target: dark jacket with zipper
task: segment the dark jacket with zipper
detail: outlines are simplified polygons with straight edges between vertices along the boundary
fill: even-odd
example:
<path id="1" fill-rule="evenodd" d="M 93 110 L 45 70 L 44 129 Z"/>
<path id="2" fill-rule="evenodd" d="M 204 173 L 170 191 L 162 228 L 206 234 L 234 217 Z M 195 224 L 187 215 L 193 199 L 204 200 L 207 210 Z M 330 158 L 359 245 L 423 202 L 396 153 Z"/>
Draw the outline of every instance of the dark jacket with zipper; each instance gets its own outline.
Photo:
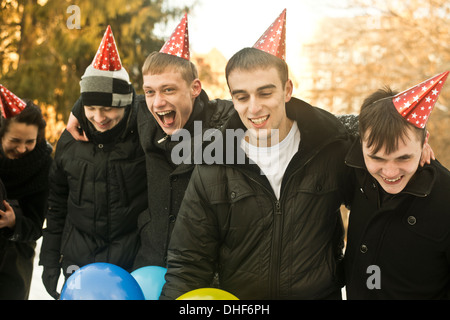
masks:
<path id="1" fill-rule="evenodd" d="M 95 131 L 86 118 L 81 117 L 81 127 L 89 137 L 89 142 L 75 141 L 68 131 L 63 132 L 57 145 L 54 164 L 50 174 L 50 186 L 49 207 L 41 252 L 40 263 L 46 267 L 63 267 L 64 273 L 69 265 L 81 267 L 89 263 L 106 262 L 114 264 L 127 270 L 131 269 L 139 244 L 139 237 L 137 231 L 137 216 L 147 208 L 147 185 L 145 173 L 145 160 L 143 151 L 140 146 L 137 129 L 137 106 L 139 102 L 135 99 L 133 105 L 127 108 L 124 119 L 112 129 L 101 134 Z M 82 104 L 80 100 L 76 104 Z"/>
<path id="2" fill-rule="evenodd" d="M 356 140 L 346 158 L 347 165 L 354 169 L 355 186 L 349 219 L 348 240 L 345 256 L 346 286 L 348 299 L 450 299 L 450 172 L 437 161 L 419 168 L 403 190 L 398 195 L 390 195 L 384 192 L 376 180 L 370 175 L 365 166 L 360 141 Z"/>
<path id="3" fill-rule="evenodd" d="M 235 295 L 240 299 L 317 299 L 340 298 L 340 289 L 343 284 L 339 268 L 343 245 L 343 230 L 339 207 L 343 201 L 346 176 L 344 157 L 351 143 L 346 130 L 339 120 L 328 112 L 311 106 L 303 101 L 293 98 L 286 106 L 288 117 L 297 121 L 301 136 L 300 148 L 287 167 L 282 183 L 280 200 L 276 198 L 267 178 L 261 172 L 258 166 L 247 159 L 245 164 L 239 164 L 236 159 L 216 165 L 198 165 L 193 173 L 173 233 L 168 255 L 168 269 L 161 299 L 174 299 L 191 290 L 208 286 L 215 273 L 219 272 L 219 287 Z M 246 129 L 236 113 L 227 125 L 227 129 Z"/>
<path id="4" fill-rule="evenodd" d="M 148 210 L 139 215 L 138 222 L 141 244 L 133 269 L 151 265 L 167 267 L 167 249 L 178 212 L 194 167 L 194 153 L 183 155 L 187 159 L 179 163 L 173 163 L 172 152 L 182 139 L 172 141 L 172 137 L 166 135 L 148 109 L 143 100 L 138 110 L 138 131 L 146 157 L 146 166 L 148 185 Z M 203 135 L 205 131 L 212 128 L 219 129 L 234 112 L 233 104 L 226 100 L 210 100 L 203 90 L 200 96 L 195 99 L 193 111 L 184 128 L 192 138 L 191 148 L 194 148 L 194 135 Z M 181 158 L 180 153 L 176 152 L 176 157 Z M 201 131 L 195 129 L 200 126 Z"/>

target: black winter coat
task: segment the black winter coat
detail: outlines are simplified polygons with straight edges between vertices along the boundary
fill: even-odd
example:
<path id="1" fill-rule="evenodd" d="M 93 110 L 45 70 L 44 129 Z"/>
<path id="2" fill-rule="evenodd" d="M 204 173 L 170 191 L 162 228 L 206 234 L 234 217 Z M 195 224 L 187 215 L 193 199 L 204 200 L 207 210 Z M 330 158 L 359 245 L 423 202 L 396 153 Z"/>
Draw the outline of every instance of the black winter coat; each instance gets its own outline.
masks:
<path id="1" fill-rule="evenodd" d="M 177 218 L 178 212 L 194 167 L 194 161 L 185 161 L 181 164 L 174 164 L 172 160 L 172 150 L 180 141 L 173 141 L 164 133 L 143 101 L 139 107 L 138 116 L 138 129 L 141 141 L 146 157 L 146 165 L 148 185 L 148 211 L 141 214 L 138 221 L 141 244 L 134 266 L 135 269 L 145 266 L 154 265 L 167 267 L 167 249 L 174 224 Z M 201 94 L 195 101 L 193 111 L 184 128 L 194 137 L 195 129 L 194 125 L 201 120 L 202 132 L 211 128 L 221 128 L 226 121 L 235 112 L 231 101 L 223 100 L 210 100 L 203 90 Z M 187 157 L 194 156 L 191 152 Z"/>
<path id="2" fill-rule="evenodd" d="M 386 194 L 365 167 L 361 146 L 359 139 L 353 146 L 346 158 L 347 165 L 354 169 L 356 180 L 349 218 L 348 241 L 345 257 L 346 287 L 348 299 L 450 299 L 450 172 L 437 161 L 432 161 L 431 165 L 420 167 L 403 191 L 394 196 Z M 377 270 L 370 266 L 376 266 Z"/>
<path id="3" fill-rule="evenodd" d="M 137 102 L 133 103 L 120 123 L 106 133 L 110 136 L 97 136 L 85 118 L 80 123 L 82 128 L 88 135 L 90 142 L 75 141 L 69 132 L 64 131 L 57 145 L 54 164 L 50 174 L 50 191 L 47 227 L 44 232 L 40 263 L 47 267 L 59 267 L 62 260 L 63 272 L 70 265 L 82 266 L 96 262 L 109 262 L 130 271 L 139 245 L 139 239 L 137 231 L 137 216 L 147 208 L 147 196 L 144 153 L 140 146 L 137 129 Z M 80 100 L 76 103 L 81 104 Z"/>
<path id="4" fill-rule="evenodd" d="M 0 300 L 7 299 L 28 299 L 33 269 L 33 260 L 35 253 L 36 240 L 42 236 L 42 228 L 47 208 L 48 188 L 48 175 L 52 160 L 51 156 L 52 148 L 45 140 L 35 146 L 34 150 L 22 158 L 18 159 L 8 159 L 0 156 L 0 178 L 3 182 L 6 192 L 3 196 L 13 208 L 16 218 L 16 224 L 14 229 L 4 228 L 0 230 Z M 0 208 L 4 210 L 2 202 Z"/>
<path id="5" fill-rule="evenodd" d="M 282 182 L 280 200 L 276 198 L 269 182 L 256 164 L 251 164 L 247 157 L 247 164 L 200 165 L 194 170 L 174 228 L 168 254 L 168 269 L 161 299 L 174 299 L 191 290 L 208 286 L 217 270 L 219 274 L 220 287 L 242 299 L 316 299 L 339 298 L 342 280 L 338 270 L 343 248 L 343 230 L 339 207 L 344 200 L 344 188 L 346 177 L 344 158 L 350 144 L 346 130 L 334 116 L 325 111 L 293 98 L 287 105 L 287 117 L 297 121 L 301 134 L 299 149 L 288 166 Z M 226 128 L 245 128 L 236 113 Z"/>

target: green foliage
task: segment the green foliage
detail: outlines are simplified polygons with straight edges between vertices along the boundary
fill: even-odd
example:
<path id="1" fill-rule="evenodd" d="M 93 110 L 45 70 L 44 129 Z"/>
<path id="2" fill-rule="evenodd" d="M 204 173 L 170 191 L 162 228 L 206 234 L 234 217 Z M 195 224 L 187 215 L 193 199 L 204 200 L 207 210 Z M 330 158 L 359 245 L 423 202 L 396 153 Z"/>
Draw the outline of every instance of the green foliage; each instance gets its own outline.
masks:
<path id="1" fill-rule="evenodd" d="M 155 24 L 166 21 L 171 18 L 181 16 L 181 10 L 176 8 L 166 9 L 165 0 L 99 0 L 95 1 L 79 0 L 21 0 L 0 0 L 0 82 L 22 98 L 30 98 L 55 106 L 56 111 L 67 116 L 79 95 L 79 81 L 88 65 L 92 62 L 107 26 L 111 25 L 123 65 L 128 72 L 135 89 L 140 93 L 142 85 L 141 67 L 148 54 L 161 48 L 165 39 L 160 39 L 153 34 Z M 79 7 L 79 28 L 69 28 L 69 22 L 74 21 L 74 12 L 67 9 L 71 4 Z"/>

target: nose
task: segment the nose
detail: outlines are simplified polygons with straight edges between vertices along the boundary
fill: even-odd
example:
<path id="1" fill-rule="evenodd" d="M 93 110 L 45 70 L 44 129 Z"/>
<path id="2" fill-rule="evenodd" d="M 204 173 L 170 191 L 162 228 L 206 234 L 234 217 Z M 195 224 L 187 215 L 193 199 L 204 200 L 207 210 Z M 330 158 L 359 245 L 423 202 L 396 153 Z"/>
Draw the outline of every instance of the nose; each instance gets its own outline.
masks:
<path id="1" fill-rule="evenodd" d="M 105 116 L 101 110 L 96 110 L 95 114 L 94 115 L 94 121 L 98 123 L 102 123 L 105 119 L 106 118 Z"/>
<path id="2" fill-rule="evenodd" d="M 27 149 L 26 145 L 24 143 L 20 143 L 22 144 L 17 145 L 16 150 L 18 153 L 22 154 L 26 153 Z"/>
<path id="3" fill-rule="evenodd" d="M 159 93 L 155 93 L 154 99 L 153 102 L 153 107 L 157 109 L 158 108 L 164 107 L 166 104 L 166 102 L 163 96 Z"/>
<path id="4" fill-rule="evenodd" d="M 262 108 L 261 105 L 256 98 L 252 97 L 249 100 L 248 110 L 249 114 L 254 116 L 259 114 L 258 113 L 261 111 Z"/>
<path id="5" fill-rule="evenodd" d="M 389 163 L 386 163 L 382 170 L 383 176 L 386 178 L 394 178 L 398 177 L 400 171 L 398 167 L 398 166 L 391 162 L 387 162 Z"/>

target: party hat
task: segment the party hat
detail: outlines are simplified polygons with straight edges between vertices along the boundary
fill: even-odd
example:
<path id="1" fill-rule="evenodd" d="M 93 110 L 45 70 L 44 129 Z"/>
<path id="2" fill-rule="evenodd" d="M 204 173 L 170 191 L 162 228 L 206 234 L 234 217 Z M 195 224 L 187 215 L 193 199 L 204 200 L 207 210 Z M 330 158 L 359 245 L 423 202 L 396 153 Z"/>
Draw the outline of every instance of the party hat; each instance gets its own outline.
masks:
<path id="1" fill-rule="evenodd" d="M 180 57 L 190 61 L 189 41 L 188 26 L 188 21 L 186 13 L 180 22 L 173 32 L 171 36 L 164 45 L 161 49 L 160 52 Z"/>
<path id="2" fill-rule="evenodd" d="M 107 71 L 118 71 L 122 69 L 122 65 L 121 62 L 114 37 L 110 26 L 108 25 L 104 35 L 101 43 L 95 56 L 92 64 L 95 69 Z"/>
<path id="3" fill-rule="evenodd" d="M 0 104 L 2 116 L 5 118 L 10 118 L 15 116 L 21 113 L 24 108 L 26 107 L 26 103 L 15 95 L 2 85 L 0 83 Z"/>
<path id="4" fill-rule="evenodd" d="M 392 98 L 395 107 L 400 114 L 410 123 L 419 128 L 424 128 L 433 109 L 442 88 L 450 71 L 446 71 L 427 80 L 413 87 L 398 94 Z"/>
<path id="5" fill-rule="evenodd" d="M 276 56 L 281 59 L 285 61 L 286 55 L 286 10 L 285 8 L 279 16 L 265 32 L 258 40 L 253 47 L 261 50 Z"/>
<path id="6" fill-rule="evenodd" d="M 83 104 L 88 105 L 116 107 L 124 107 L 132 104 L 133 95 L 129 75 L 122 65 L 115 40 L 110 26 L 108 26 L 105 32 L 100 45 L 92 62 L 87 68 L 80 82 L 80 86 Z"/>

